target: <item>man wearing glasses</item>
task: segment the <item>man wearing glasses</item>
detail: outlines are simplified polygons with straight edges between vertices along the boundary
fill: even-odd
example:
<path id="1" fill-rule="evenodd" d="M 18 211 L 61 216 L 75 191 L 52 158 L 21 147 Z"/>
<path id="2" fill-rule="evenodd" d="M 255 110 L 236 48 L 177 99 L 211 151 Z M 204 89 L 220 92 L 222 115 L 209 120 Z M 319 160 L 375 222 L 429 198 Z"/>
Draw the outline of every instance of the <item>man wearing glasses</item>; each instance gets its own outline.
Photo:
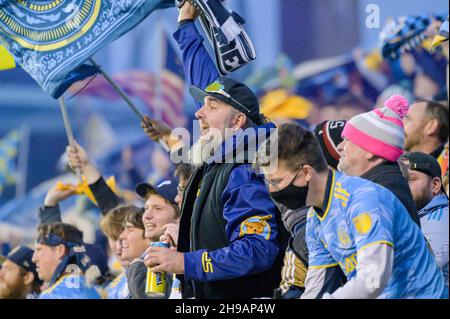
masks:
<path id="1" fill-rule="evenodd" d="M 282 225 L 279 221 L 279 212 L 271 200 L 262 177 L 251 170 L 249 157 L 239 161 L 224 162 L 223 158 L 235 152 L 239 141 L 247 145 L 243 136 L 243 129 L 274 128 L 260 113 L 258 100 L 252 91 L 245 85 L 227 77 L 220 77 L 214 64 L 202 44 L 203 39 L 196 29 L 194 21 L 198 15 L 197 10 L 187 1 L 179 12 L 179 29 L 174 35 L 182 51 L 186 77 L 191 85 L 190 92 L 200 105 L 195 117 L 199 120 L 201 133 L 199 148 L 200 160 L 185 189 L 181 204 L 182 211 L 177 251 L 161 248 L 150 248 L 146 261 L 147 265 L 157 265 L 152 271 L 165 271 L 181 275 L 183 297 L 206 298 L 235 298 L 242 299 L 264 297 L 272 297 L 274 288 L 279 285 L 282 258 L 284 247 L 280 248 Z M 141 123 L 147 134 L 154 140 L 163 139 L 171 146 L 167 131 L 161 129 L 161 124 L 151 121 Z M 234 138 L 238 141 L 228 150 L 226 140 Z M 193 147 L 193 153 L 198 155 Z"/>

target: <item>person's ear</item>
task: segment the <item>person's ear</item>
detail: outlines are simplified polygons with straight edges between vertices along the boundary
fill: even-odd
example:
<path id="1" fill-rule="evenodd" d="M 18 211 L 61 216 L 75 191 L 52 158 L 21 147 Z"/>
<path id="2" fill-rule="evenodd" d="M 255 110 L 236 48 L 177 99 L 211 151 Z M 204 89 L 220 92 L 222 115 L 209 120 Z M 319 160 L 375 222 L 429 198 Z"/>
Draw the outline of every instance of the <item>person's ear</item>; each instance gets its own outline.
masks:
<path id="1" fill-rule="evenodd" d="M 23 277 L 23 281 L 25 285 L 29 285 L 33 282 L 35 278 L 34 279 L 34 275 L 33 273 L 28 271 Z"/>
<path id="2" fill-rule="evenodd" d="M 439 124 L 437 120 L 435 119 L 430 119 L 426 124 L 424 130 L 425 134 L 429 136 L 434 135 L 437 133 L 439 126 Z"/>
<path id="3" fill-rule="evenodd" d="M 305 179 L 308 183 L 310 181 L 312 177 L 313 169 L 310 165 L 304 165 L 302 169 L 303 173 L 305 175 Z"/>
<path id="4" fill-rule="evenodd" d="M 243 127 L 246 121 L 246 115 L 242 113 L 240 113 L 235 117 L 234 121 L 233 130 L 236 131 L 237 131 Z"/>
<path id="5" fill-rule="evenodd" d="M 66 253 L 66 247 L 63 245 L 61 244 L 57 246 L 54 249 L 54 250 L 56 254 L 58 259 L 63 259 L 63 258 Z"/>
<path id="6" fill-rule="evenodd" d="M 432 180 L 432 188 L 433 196 L 435 196 L 440 193 L 440 192 L 442 188 L 442 182 L 440 178 L 438 177 L 434 177 Z"/>

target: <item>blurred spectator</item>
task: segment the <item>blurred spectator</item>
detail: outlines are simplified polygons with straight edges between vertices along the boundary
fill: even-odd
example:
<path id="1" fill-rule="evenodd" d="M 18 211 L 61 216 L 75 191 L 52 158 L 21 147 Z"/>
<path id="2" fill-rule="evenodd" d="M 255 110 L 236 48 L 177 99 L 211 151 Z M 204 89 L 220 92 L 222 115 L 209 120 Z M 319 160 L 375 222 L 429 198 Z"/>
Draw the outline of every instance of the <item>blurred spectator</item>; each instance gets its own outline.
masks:
<path id="1" fill-rule="evenodd" d="M 145 229 L 143 219 L 144 210 L 133 205 L 125 205 L 124 208 L 128 211 L 125 218 L 124 225 L 124 229 L 119 238 L 122 244 L 122 251 L 121 258 L 129 262 L 126 272 L 127 281 L 129 292 L 128 298 L 133 299 L 141 299 L 145 293 L 145 288 L 143 291 L 141 284 L 145 284 L 146 270 L 138 267 L 143 264 L 142 259 L 144 254 L 151 242 L 145 237 Z"/>
<path id="2" fill-rule="evenodd" d="M 430 154 L 437 158 L 442 151 L 444 144 L 447 142 L 449 134 L 449 113 L 447 108 L 439 103 L 427 100 L 420 100 L 411 105 L 404 120 L 405 132 L 405 150 L 409 152 L 418 151 Z"/>
<path id="3" fill-rule="evenodd" d="M 434 98 L 440 91 L 440 86 L 430 77 L 424 73 L 420 72 L 418 72 L 414 78 L 414 82 L 413 86 L 414 88 L 414 92 L 413 92 L 415 97 L 421 99 L 425 99 L 430 100 Z"/>
<path id="4" fill-rule="evenodd" d="M 165 236 L 165 231 L 168 225 L 178 224 L 180 215 L 180 207 L 174 202 L 177 195 L 177 184 L 173 181 L 169 180 L 162 182 L 156 186 L 145 183 L 139 184 L 136 188 L 136 192 L 141 198 L 145 200 L 143 219 L 145 230 L 145 237 L 151 242 L 159 242 L 161 239 L 166 242 L 172 247 L 176 247 L 178 234 L 172 234 L 172 236 Z M 146 273 L 147 267 L 151 267 L 155 264 L 151 263 L 152 256 L 151 246 L 147 251 L 145 259 L 140 263 L 133 264 L 127 271 L 127 275 L 130 279 L 133 277 L 132 273 Z M 165 298 L 169 298 L 172 290 L 172 285 L 174 274 L 168 273 L 166 275 Z M 140 293 L 140 299 L 148 298 L 145 294 L 145 281 L 136 282 L 136 291 Z M 147 266 L 143 263 L 146 262 Z"/>
<path id="5" fill-rule="evenodd" d="M 333 121 L 339 119 L 339 113 L 336 106 L 334 105 L 326 105 L 322 107 L 321 107 L 319 112 L 318 119 L 317 123 L 322 123 L 326 121 Z"/>
<path id="6" fill-rule="evenodd" d="M 167 179 L 171 177 L 172 162 L 171 162 L 169 157 L 166 152 L 159 147 L 154 147 L 151 157 L 151 166 L 153 170 L 152 173 L 145 179 L 152 184 L 158 184 Z"/>
<path id="7" fill-rule="evenodd" d="M 122 243 L 119 237 L 124 230 L 125 220 L 130 210 L 128 206 L 123 205 L 112 209 L 100 219 L 100 228 L 107 237 L 110 251 L 112 254 L 113 260 L 117 260 L 119 266 L 110 265 L 111 269 L 118 271 L 119 275 L 106 287 L 107 299 L 124 299 L 128 297 L 129 293 L 125 269 L 130 264 L 129 260 L 122 258 Z"/>
<path id="8" fill-rule="evenodd" d="M 409 105 L 411 105 L 414 101 L 414 97 L 411 91 L 411 88 L 408 88 L 407 85 L 408 82 L 402 82 L 404 83 L 390 85 L 385 89 L 382 92 L 379 96 L 376 103 L 375 108 L 380 108 L 384 107 L 386 101 L 391 97 L 395 95 L 399 95 L 404 96 L 407 100 Z"/>
<path id="9" fill-rule="evenodd" d="M 404 155 L 401 159 L 406 161 L 409 168 L 409 183 L 414 199 L 419 210 L 419 216 L 421 221 L 422 231 L 433 249 L 437 262 L 443 271 L 448 290 L 449 272 L 449 205 L 448 198 L 443 191 L 441 179 L 441 169 L 436 159 L 430 155 L 418 152 L 412 152 Z"/>
<path id="10" fill-rule="evenodd" d="M 26 246 L 18 246 L 11 251 L 6 257 L 0 255 L 0 299 L 36 299 L 39 295 L 42 282 L 38 277 L 36 266 L 32 261 L 34 251 Z"/>
<path id="11" fill-rule="evenodd" d="M 445 155 L 445 145 L 448 140 L 449 134 L 449 113 L 448 108 L 436 102 L 425 100 L 419 100 L 410 107 L 404 120 L 405 138 L 405 145 L 404 147 L 407 152 L 422 152 L 431 155 L 438 160 L 444 176 L 448 168 L 448 156 Z"/>
<path id="12" fill-rule="evenodd" d="M 337 100 L 336 103 L 338 111 L 337 117 L 331 120 L 343 120 L 348 121 L 353 117 L 361 113 L 368 111 L 370 108 L 370 102 L 361 97 L 359 97 L 352 95 L 344 95 Z"/>
<path id="13" fill-rule="evenodd" d="M 352 118 L 346 125 L 342 134 L 344 141 L 337 147 L 341 155 L 338 166 L 338 170 L 350 176 L 359 176 L 383 186 L 392 191 L 407 209 L 409 214 L 414 222 L 420 226 L 420 223 L 416 207 L 406 179 L 403 176 L 397 161 L 399 157 L 403 154 L 404 136 L 402 119 L 406 114 L 408 107 L 408 101 L 403 97 L 397 95 L 386 101 L 385 107 L 361 114 Z"/>
<path id="14" fill-rule="evenodd" d="M 179 180 L 177 190 L 177 195 L 175 199 L 175 201 L 180 208 L 181 210 L 182 201 L 184 194 L 184 192 L 192 175 L 194 168 L 193 166 L 187 163 L 182 163 L 177 166 L 174 175 Z"/>
<path id="15" fill-rule="evenodd" d="M 91 287 L 92 283 L 92 279 L 97 277 L 94 273 L 90 259 L 86 256 L 82 238 L 82 232 L 73 226 L 58 222 L 39 225 L 36 245 L 32 260 L 36 265 L 38 275 L 40 279 L 49 284 L 49 287 L 38 297 L 41 299 L 99 299 L 100 297 L 97 291 Z"/>

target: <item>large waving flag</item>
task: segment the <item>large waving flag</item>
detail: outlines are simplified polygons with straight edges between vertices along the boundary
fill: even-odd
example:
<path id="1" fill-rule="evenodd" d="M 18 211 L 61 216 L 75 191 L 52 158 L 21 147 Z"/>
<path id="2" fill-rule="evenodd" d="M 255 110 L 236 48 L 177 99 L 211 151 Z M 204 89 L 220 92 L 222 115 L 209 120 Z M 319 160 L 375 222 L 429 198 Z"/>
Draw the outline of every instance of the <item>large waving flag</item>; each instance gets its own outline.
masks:
<path id="1" fill-rule="evenodd" d="M 17 171 L 15 162 L 18 154 L 18 150 L 20 138 L 20 134 L 16 129 L 0 140 L 0 194 L 2 193 L 3 189 L 6 185 L 11 185 L 15 184 L 16 180 L 16 171 Z"/>
<path id="2" fill-rule="evenodd" d="M 71 84 L 96 73 L 96 68 L 83 64 L 90 56 L 134 27 L 156 9 L 166 8 L 175 5 L 173 0 L 68 0 L 39 1 L 35 0 L 20 1 L 12 0 L 0 0 L 0 43 L 13 55 L 15 60 L 43 89 L 47 93 L 56 98 L 60 97 Z"/>
<path id="3" fill-rule="evenodd" d="M 183 66 L 169 38 L 165 35 L 162 47 L 164 59 L 161 72 L 158 74 L 140 70 L 131 70 L 113 75 L 112 77 L 125 93 L 132 97 L 136 97 L 144 103 L 150 112 L 152 117 L 163 121 L 173 128 L 178 127 L 184 127 L 186 124 L 186 118 L 184 112 L 184 95 L 185 87 Z M 94 96 L 113 101 L 121 98 L 103 77 L 97 77 L 91 81 L 87 80 L 79 82 L 71 87 L 70 91 L 81 95 Z"/>

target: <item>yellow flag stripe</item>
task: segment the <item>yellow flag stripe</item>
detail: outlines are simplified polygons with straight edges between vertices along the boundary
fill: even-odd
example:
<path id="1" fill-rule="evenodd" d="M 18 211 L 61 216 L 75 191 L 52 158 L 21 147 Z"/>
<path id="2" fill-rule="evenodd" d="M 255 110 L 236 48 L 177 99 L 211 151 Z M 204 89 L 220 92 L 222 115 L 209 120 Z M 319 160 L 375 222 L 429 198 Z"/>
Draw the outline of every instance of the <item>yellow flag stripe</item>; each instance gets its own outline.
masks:
<path id="1" fill-rule="evenodd" d="M 6 50 L 6 48 L 0 45 L 0 70 L 4 70 L 11 69 L 15 68 L 16 66 L 13 56 Z"/>

